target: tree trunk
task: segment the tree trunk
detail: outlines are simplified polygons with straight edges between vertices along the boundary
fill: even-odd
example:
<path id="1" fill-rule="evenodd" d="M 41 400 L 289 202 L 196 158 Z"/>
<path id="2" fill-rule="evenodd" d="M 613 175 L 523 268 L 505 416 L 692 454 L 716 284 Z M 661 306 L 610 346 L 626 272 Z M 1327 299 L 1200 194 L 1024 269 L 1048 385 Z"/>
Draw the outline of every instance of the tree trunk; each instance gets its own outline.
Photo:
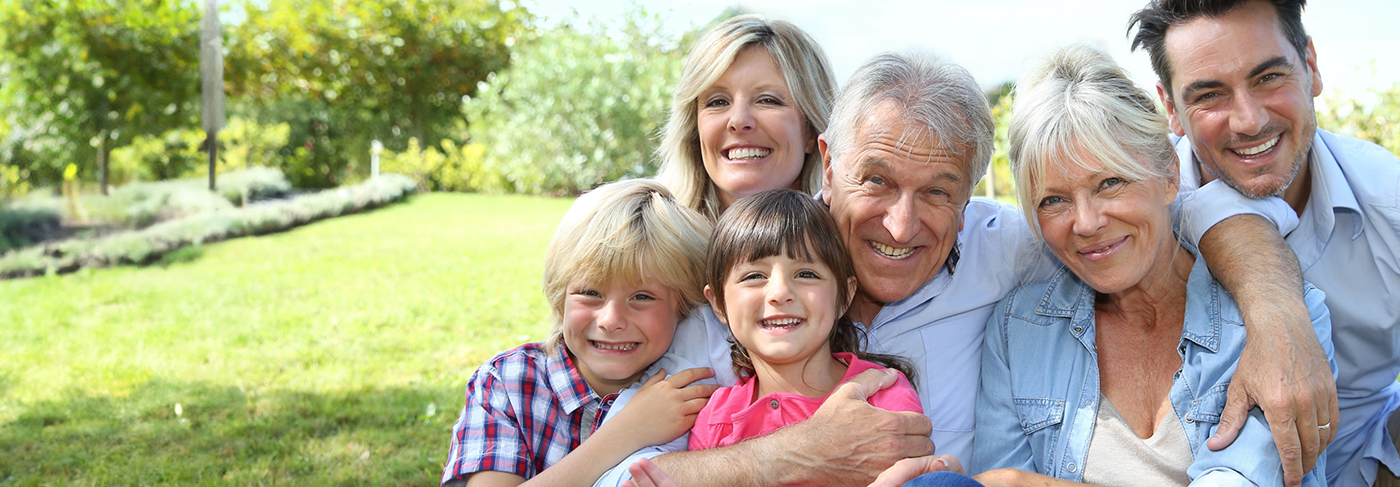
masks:
<path id="1" fill-rule="evenodd" d="M 100 194 L 104 196 L 108 196 L 108 161 L 110 152 L 110 148 L 107 142 L 107 134 L 103 133 L 99 141 L 98 151 L 99 181 Z"/>
<path id="2" fill-rule="evenodd" d="M 217 137 L 217 130 L 206 133 L 208 134 L 205 142 L 208 153 L 208 162 L 209 190 L 212 192 L 216 190 L 216 165 L 218 148 Z"/>

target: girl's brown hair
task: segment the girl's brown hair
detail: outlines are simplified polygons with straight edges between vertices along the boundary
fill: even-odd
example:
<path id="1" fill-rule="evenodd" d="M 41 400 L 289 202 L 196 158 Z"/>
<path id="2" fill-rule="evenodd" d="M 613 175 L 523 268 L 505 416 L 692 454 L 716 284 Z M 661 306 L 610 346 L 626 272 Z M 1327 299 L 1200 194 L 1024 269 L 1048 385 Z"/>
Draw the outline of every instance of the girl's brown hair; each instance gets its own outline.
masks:
<path id="1" fill-rule="evenodd" d="M 715 313 L 725 315 L 724 285 L 732 269 L 743 263 L 780 255 L 811 262 L 820 262 L 831 269 L 840 300 L 851 295 L 850 283 L 855 274 L 854 265 L 832 217 L 812 196 L 790 189 L 780 189 L 763 192 L 740 199 L 721 216 L 711 237 L 706 260 L 706 282 L 713 291 Z M 833 353 L 844 352 L 852 353 L 858 358 L 900 371 L 912 384 L 915 380 L 914 369 L 908 361 L 898 356 L 865 352 L 866 333 L 845 314 L 849 309 L 848 302 L 837 302 L 839 316 L 828 338 Z M 741 376 L 752 376 L 755 371 L 747 350 L 730 335 L 731 355 L 735 372 Z"/>

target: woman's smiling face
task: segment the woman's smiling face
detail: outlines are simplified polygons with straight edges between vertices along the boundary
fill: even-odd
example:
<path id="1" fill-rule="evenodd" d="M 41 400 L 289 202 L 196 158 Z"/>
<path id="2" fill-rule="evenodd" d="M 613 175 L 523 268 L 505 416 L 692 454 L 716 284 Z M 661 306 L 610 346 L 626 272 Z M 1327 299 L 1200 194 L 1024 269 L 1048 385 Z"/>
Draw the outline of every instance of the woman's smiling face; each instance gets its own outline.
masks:
<path id="1" fill-rule="evenodd" d="M 815 149 L 815 134 L 808 133 L 806 120 L 789 91 L 787 83 L 772 56 L 763 47 L 753 46 L 745 49 L 736 57 L 725 73 L 697 98 L 697 119 L 702 157 L 706 172 L 715 185 L 722 208 L 726 208 L 738 198 L 766 190 L 784 188 L 801 189 L 798 181 L 806 154 Z"/>

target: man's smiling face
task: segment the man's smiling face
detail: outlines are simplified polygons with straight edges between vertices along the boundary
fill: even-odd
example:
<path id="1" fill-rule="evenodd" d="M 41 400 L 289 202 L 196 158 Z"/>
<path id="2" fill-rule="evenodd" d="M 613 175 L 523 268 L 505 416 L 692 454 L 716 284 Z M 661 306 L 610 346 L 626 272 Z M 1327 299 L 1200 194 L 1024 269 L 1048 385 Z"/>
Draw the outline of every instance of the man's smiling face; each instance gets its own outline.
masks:
<path id="1" fill-rule="evenodd" d="M 931 133 L 886 104 L 873 110 L 858 128 L 854 143 L 833 164 L 824 139 L 820 143 L 826 165 L 823 184 L 823 195 L 852 255 L 858 282 L 857 305 L 895 302 L 910 296 L 936 275 L 947 259 L 962 225 L 962 211 L 968 199 L 970 185 L 962 156 L 943 149 Z"/>
<path id="2" fill-rule="evenodd" d="M 1217 17 L 1205 16 L 1168 29 L 1164 44 L 1172 73 L 1170 98 L 1160 84 L 1158 89 L 1175 133 L 1187 136 L 1207 178 L 1219 178 L 1249 197 L 1281 195 L 1293 203 L 1306 197 L 1306 187 L 1289 187 L 1306 161 L 1317 125 L 1312 101 L 1322 87 L 1311 42 L 1304 57 L 1287 41 L 1273 5 L 1256 0 Z"/>

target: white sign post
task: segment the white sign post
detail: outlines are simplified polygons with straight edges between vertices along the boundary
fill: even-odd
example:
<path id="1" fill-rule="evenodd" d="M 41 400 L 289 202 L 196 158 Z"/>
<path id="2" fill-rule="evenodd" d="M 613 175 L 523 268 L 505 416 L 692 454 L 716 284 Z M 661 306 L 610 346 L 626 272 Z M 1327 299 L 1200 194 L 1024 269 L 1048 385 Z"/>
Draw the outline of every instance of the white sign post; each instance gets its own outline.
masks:
<path id="1" fill-rule="evenodd" d="M 371 142 L 371 178 L 377 178 L 379 174 L 379 156 L 383 149 L 382 143 L 376 139 Z"/>

